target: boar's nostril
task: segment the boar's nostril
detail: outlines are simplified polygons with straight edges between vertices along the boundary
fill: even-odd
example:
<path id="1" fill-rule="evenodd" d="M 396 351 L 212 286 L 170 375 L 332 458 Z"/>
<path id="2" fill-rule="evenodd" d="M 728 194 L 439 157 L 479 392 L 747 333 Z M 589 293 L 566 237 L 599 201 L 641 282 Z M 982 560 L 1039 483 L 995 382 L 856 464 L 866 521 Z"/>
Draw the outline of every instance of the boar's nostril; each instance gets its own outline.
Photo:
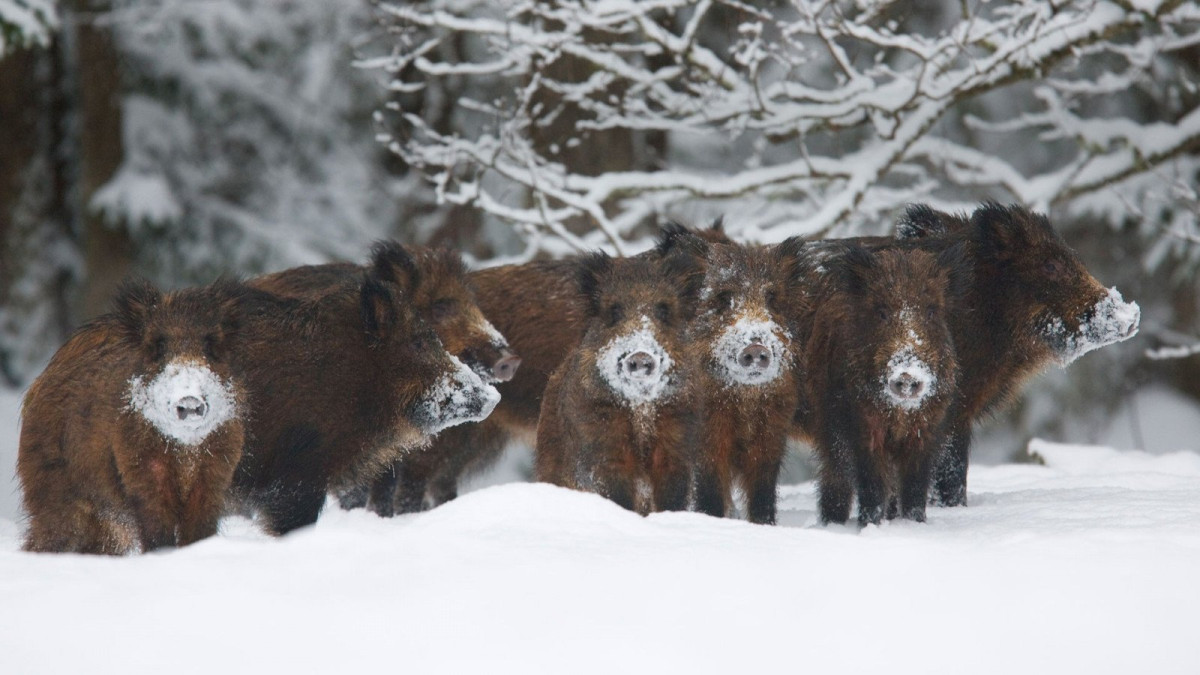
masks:
<path id="1" fill-rule="evenodd" d="M 492 369 L 493 378 L 497 381 L 503 382 L 510 381 L 515 375 L 522 361 L 520 357 L 510 351 L 505 350 L 501 359 L 494 363 Z"/>
<path id="2" fill-rule="evenodd" d="M 923 392 L 925 387 L 925 383 L 908 373 L 902 373 L 897 376 L 892 378 L 889 383 L 892 392 L 897 398 L 906 399 L 915 399 L 920 397 Z"/>
<path id="3" fill-rule="evenodd" d="M 207 412 L 208 405 L 199 398 L 194 396 L 185 396 L 176 403 L 176 414 L 180 420 L 187 420 L 192 417 L 203 418 Z"/>
<path id="4" fill-rule="evenodd" d="M 744 368 L 765 369 L 770 365 L 771 360 L 770 351 L 765 346 L 755 343 L 744 348 L 741 352 L 738 360 L 740 365 Z"/>
<path id="5" fill-rule="evenodd" d="M 653 374 L 657 365 L 656 359 L 651 355 L 645 352 L 637 352 L 630 355 L 624 359 L 623 367 L 626 372 L 631 375 L 644 377 Z"/>

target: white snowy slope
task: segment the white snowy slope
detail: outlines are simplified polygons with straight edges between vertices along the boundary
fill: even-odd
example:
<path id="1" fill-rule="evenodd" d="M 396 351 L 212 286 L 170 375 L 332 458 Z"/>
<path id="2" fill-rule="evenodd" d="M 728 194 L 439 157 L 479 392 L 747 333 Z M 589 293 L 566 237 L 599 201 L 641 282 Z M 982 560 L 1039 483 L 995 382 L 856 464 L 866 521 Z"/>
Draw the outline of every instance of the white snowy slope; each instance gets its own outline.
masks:
<path id="1" fill-rule="evenodd" d="M 315 527 L 278 540 L 267 539 L 242 518 L 225 521 L 222 535 L 182 550 L 118 559 L 19 553 L 19 524 L 9 515 L 0 520 L 0 673 L 259 673 L 290 672 L 603 673 L 864 672 L 913 673 L 1200 673 L 1200 453 L 1185 451 L 1157 454 L 1035 442 L 1031 448 L 1046 464 L 972 466 L 969 508 L 930 509 L 928 524 L 897 522 L 864 529 L 816 526 L 813 484 L 781 487 L 781 527 L 769 527 L 684 513 L 639 517 L 595 496 L 537 484 L 500 485 L 475 491 L 431 512 L 391 519 L 330 508 Z M 9 463 L 16 433 L 0 419 L 0 458 Z"/>

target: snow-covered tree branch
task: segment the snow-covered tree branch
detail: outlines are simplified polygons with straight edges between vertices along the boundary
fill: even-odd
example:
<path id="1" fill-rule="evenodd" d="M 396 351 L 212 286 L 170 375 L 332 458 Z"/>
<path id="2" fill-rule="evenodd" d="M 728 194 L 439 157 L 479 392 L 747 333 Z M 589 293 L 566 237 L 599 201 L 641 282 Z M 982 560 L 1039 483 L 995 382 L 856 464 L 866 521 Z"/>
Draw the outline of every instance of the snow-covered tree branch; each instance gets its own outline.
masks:
<path id="1" fill-rule="evenodd" d="M 0 0 L 0 56 L 16 49 L 32 46 L 45 46 L 49 44 L 52 34 L 58 27 L 59 20 L 56 0 Z"/>
<path id="2" fill-rule="evenodd" d="M 389 69 L 396 92 L 457 91 L 451 125 L 405 110 L 389 147 L 431 176 L 444 203 L 471 204 L 527 234 L 526 258 L 540 250 L 555 254 L 598 244 L 623 253 L 644 246 L 645 224 L 665 216 L 700 221 L 722 212 L 748 240 L 777 241 L 787 236 L 878 231 L 900 205 L 920 198 L 952 206 L 985 196 L 1022 201 L 1038 208 L 1081 208 L 1099 191 L 1122 190 L 1151 168 L 1192 155 L 1200 143 L 1200 110 L 1194 84 L 1195 66 L 1176 56 L 1200 43 L 1200 12 L 1194 3 L 1083 0 L 972 4 L 922 3 L 919 16 L 908 3 L 795 0 L 753 6 L 734 0 L 517 0 L 473 3 L 457 1 L 384 5 L 397 24 L 396 55 L 367 63 Z M 615 137 L 661 148 L 651 164 L 588 159 L 611 154 Z"/>

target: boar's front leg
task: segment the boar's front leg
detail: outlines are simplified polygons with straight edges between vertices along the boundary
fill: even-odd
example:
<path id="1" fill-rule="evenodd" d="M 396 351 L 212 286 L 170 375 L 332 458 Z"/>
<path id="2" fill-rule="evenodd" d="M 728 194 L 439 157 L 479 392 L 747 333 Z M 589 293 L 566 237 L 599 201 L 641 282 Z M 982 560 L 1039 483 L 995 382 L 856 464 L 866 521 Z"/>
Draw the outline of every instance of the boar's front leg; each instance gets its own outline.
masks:
<path id="1" fill-rule="evenodd" d="M 971 438 L 971 419 L 964 414 L 959 412 L 952 415 L 947 423 L 948 429 L 942 448 L 933 450 L 938 456 L 934 470 L 933 489 L 929 498 L 932 504 L 944 506 L 965 506 L 967 502 L 966 484 Z"/>

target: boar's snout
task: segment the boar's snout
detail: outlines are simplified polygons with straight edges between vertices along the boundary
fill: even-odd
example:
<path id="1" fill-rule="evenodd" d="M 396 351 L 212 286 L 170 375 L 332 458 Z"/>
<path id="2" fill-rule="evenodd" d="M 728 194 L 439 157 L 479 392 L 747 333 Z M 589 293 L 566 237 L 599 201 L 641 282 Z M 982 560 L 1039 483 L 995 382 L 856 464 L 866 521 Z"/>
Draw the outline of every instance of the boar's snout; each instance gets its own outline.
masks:
<path id="1" fill-rule="evenodd" d="M 200 398 L 195 396 L 184 396 L 176 401 L 174 406 L 178 419 L 185 421 L 193 418 L 202 419 L 207 413 L 208 407 L 207 403 Z"/>
<path id="2" fill-rule="evenodd" d="M 903 372 L 891 378 L 888 383 L 891 394 L 896 398 L 902 400 L 918 400 L 923 396 L 926 383 L 907 372 Z"/>
<path id="3" fill-rule="evenodd" d="M 760 343 L 753 343 L 742 350 L 739 356 L 738 362 L 743 368 L 764 370 L 770 365 L 771 359 L 770 351 Z"/>
<path id="4" fill-rule="evenodd" d="M 493 365 L 491 369 L 493 379 L 498 382 L 506 382 L 511 380 L 515 375 L 519 367 L 522 362 L 521 358 L 510 350 L 506 348 L 501 350 L 501 357 Z"/>
<path id="5" fill-rule="evenodd" d="M 644 351 L 639 351 L 625 357 L 621 362 L 619 366 L 625 373 L 631 377 L 638 378 L 647 378 L 653 376 L 657 369 L 658 361 L 654 356 Z"/>

